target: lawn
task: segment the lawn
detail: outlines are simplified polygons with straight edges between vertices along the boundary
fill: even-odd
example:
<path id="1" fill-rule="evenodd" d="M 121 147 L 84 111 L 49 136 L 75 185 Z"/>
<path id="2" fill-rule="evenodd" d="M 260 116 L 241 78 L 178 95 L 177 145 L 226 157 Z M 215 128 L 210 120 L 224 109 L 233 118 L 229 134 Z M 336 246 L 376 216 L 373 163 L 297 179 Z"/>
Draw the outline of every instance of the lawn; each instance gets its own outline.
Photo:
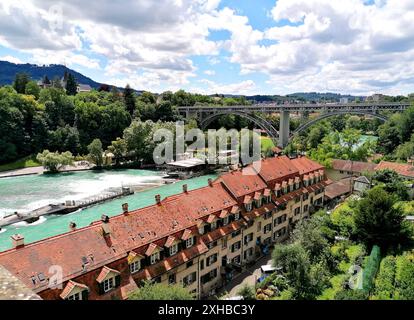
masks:
<path id="1" fill-rule="evenodd" d="M 11 163 L 0 165 L 0 172 L 6 171 L 19 169 L 32 167 L 36 167 L 41 165 L 42 164 L 38 163 L 34 157 L 27 157 L 22 159 L 21 159 Z"/>
<path id="2" fill-rule="evenodd" d="M 261 137 L 261 146 L 262 152 L 266 152 L 269 148 L 273 148 L 275 146 L 272 140 L 268 137 Z"/>

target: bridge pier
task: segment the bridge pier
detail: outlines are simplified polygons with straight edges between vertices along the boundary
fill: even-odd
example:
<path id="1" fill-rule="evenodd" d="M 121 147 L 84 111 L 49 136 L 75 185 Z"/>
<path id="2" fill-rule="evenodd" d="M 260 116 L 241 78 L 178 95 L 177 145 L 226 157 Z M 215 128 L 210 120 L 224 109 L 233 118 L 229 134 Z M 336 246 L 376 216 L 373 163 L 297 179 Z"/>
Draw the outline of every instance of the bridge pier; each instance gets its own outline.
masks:
<path id="1" fill-rule="evenodd" d="M 282 111 L 280 114 L 280 119 L 279 138 L 279 143 L 278 147 L 283 148 L 287 146 L 289 142 L 290 132 L 290 115 L 289 111 Z"/>

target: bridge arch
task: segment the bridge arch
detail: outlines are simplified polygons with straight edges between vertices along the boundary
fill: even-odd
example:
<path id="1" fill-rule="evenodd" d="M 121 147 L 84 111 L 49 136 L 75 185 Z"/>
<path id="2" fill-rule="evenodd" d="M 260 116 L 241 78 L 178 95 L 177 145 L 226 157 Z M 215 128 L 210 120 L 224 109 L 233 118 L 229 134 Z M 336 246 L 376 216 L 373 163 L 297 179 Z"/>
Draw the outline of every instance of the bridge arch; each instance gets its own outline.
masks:
<path id="1" fill-rule="evenodd" d="M 360 111 L 347 110 L 345 111 L 338 111 L 326 113 L 321 114 L 320 116 L 305 123 L 300 126 L 291 134 L 289 138 L 289 142 L 297 135 L 311 126 L 320 121 L 327 118 L 340 115 L 352 114 L 359 115 L 368 115 L 376 118 L 379 119 L 384 122 L 388 120 L 388 118 L 387 117 L 376 113 Z"/>
<path id="2" fill-rule="evenodd" d="M 200 124 L 201 130 L 206 130 L 209 125 L 215 120 L 221 116 L 226 115 L 237 115 L 243 118 L 247 119 L 251 121 L 255 124 L 261 129 L 265 131 L 275 144 L 277 145 L 279 137 L 279 133 L 277 129 L 268 121 L 259 116 L 244 112 L 236 111 L 228 112 L 230 111 L 220 111 L 213 114 L 209 115 L 201 120 Z"/>

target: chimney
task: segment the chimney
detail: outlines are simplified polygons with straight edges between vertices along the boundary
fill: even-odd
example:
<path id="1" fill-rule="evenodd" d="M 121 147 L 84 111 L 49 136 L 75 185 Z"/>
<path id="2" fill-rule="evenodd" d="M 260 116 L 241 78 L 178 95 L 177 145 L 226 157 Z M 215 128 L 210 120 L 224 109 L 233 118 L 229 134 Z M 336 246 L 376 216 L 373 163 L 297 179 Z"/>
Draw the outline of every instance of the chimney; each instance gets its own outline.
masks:
<path id="1" fill-rule="evenodd" d="M 69 227 L 71 231 L 75 231 L 77 227 L 76 223 L 72 222 L 70 222 Z"/>
<path id="2" fill-rule="evenodd" d="M 12 242 L 12 244 L 13 248 L 18 249 L 24 247 L 24 237 L 22 235 L 18 234 L 11 236 Z"/>
<path id="3" fill-rule="evenodd" d="M 160 205 L 161 203 L 161 196 L 159 195 L 157 195 L 155 196 L 156 204 Z"/>
<path id="4" fill-rule="evenodd" d="M 109 216 L 105 215 L 102 215 L 101 217 L 101 221 L 104 223 L 109 223 L 109 218 L 110 220 Z"/>
<path id="5" fill-rule="evenodd" d="M 128 203 L 124 203 L 122 206 L 123 213 L 126 214 L 129 212 L 129 207 Z"/>
<path id="6" fill-rule="evenodd" d="M 111 227 L 109 223 L 109 217 L 106 215 L 102 215 L 101 219 L 102 223 L 102 228 L 104 237 L 109 236 L 111 233 Z"/>
<path id="7" fill-rule="evenodd" d="M 208 180 L 208 185 L 211 187 L 213 187 L 213 181 L 210 177 Z"/>
<path id="8" fill-rule="evenodd" d="M 182 187 L 184 193 L 188 193 L 188 185 L 186 184 L 185 183 Z"/>

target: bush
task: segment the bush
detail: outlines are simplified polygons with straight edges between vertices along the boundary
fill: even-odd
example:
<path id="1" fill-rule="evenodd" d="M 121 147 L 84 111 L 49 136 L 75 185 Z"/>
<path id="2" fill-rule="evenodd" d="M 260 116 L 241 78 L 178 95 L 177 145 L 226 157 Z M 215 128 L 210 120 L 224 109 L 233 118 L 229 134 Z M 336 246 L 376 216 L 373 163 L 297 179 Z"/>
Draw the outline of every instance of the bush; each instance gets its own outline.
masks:
<path id="1" fill-rule="evenodd" d="M 129 300 L 195 300 L 194 296 L 185 288 L 178 285 L 156 284 L 149 282 L 145 282 L 142 287 L 135 291 L 129 295 Z"/>
<path id="2" fill-rule="evenodd" d="M 372 249 L 370 256 L 369 256 L 367 265 L 363 272 L 363 289 L 368 293 L 372 292 L 373 287 L 374 279 L 378 270 L 381 259 L 381 255 L 379 247 L 375 245 Z"/>
<path id="3" fill-rule="evenodd" d="M 388 300 L 393 299 L 395 288 L 396 259 L 392 256 L 386 256 L 381 262 L 379 271 L 375 281 L 374 295 L 373 295 L 372 299 L 377 300 Z"/>
<path id="4" fill-rule="evenodd" d="M 255 300 L 256 296 L 255 290 L 254 287 L 250 286 L 247 284 L 246 284 L 238 291 L 237 295 L 241 296 L 245 299 L 243 300 Z"/>

